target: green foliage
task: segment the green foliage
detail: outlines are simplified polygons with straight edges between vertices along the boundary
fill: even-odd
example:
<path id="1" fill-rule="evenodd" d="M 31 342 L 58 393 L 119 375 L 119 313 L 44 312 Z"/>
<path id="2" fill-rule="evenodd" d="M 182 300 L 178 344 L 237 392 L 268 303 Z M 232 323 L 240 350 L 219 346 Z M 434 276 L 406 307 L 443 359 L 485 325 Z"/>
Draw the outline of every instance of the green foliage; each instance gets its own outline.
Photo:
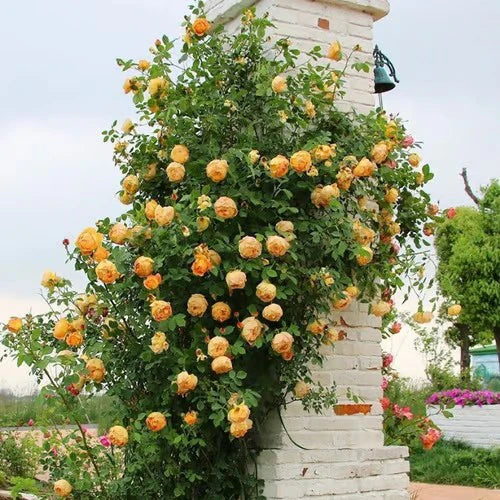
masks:
<path id="1" fill-rule="evenodd" d="M 34 477 L 36 470 L 37 472 L 38 462 L 40 455 L 40 450 L 36 442 L 33 437 L 29 436 L 20 437 L 14 432 L 0 432 L 0 470 L 4 472 L 9 480 L 14 476 Z"/>
<path id="2" fill-rule="evenodd" d="M 449 484 L 493 488 L 500 488 L 500 449 L 496 448 L 484 449 L 474 448 L 459 442 L 441 440 L 429 451 L 414 449 L 410 455 L 410 475 L 412 481 L 436 484 Z"/>
<path id="3" fill-rule="evenodd" d="M 11 477 L 10 481 L 12 485 L 10 492 L 14 500 L 21 497 L 20 496 L 21 493 L 30 493 L 35 494 L 39 493 L 40 489 L 39 485 L 36 480 L 32 478 L 20 477 Z"/>
<path id="4" fill-rule="evenodd" d="M 381 111 L 362 115 L 340 111 L 333 100 L 342 97 L 346 70 L 355 65 L 356 49 L 346 56 L 341 70 L 322 63 L 319 46 L 304 55 L 283 39 L 270 46 L 266 31 L 273 26 L 268 18 L 245 14 L 240 32 L 230 37 L 217 26 L 205 37 L 194 35 L 189 17 L 185 19 L 190 38 L 183 46 L 180 62 L 171 61 L 172 42 L 165 36 L 154 45 L 151 65 L 125 83 L 137 108 L 137 123 L 126 123 L 122 134 L 113 126 L 103 133 L 104 140 L 115 144 L 114 161 L 126 177 L 120 197 L 131 209 L 117 220 L 127 223 L 126 241 L 118 243 L 108 236 L 114 225 L 107 217 L 97 222 L 98 237 L 110 255 L 104 264 L 118 268 L 108 283 L 96 269 L 96 254 L 68 249 L 68 258 L 89 277 L 86 292 L 95 299 L 82 308 L 69 282 L 52 277 L 47 298 L 53 310 L 46 315 L 25 317 L 22 332 L 4 337 L 4 344 L 40 378 L 50 378 L 40 394 L 50 409 L 80 426 L 88 419 L 78 394 L 85 387 L 89 392 L 105 391 L 116 403 L 119 423 L 128 429 L 129 441 L 123 449 L 103 449 L 84 434 L 62 438 L 63 453 L 51 453 L 54 442 L 45 441 L 42 463 L 53 480 L 64 478 L 72 484 L 74 498 L 163 498 L 166 491 L 172 498 L 216 500 L 259 497 L 263 482 L 248 472 L 256 454 L 255 436 L 269 412 L 283 405 L 298 381 L 313 385 L 303 402 L 306 410 L 319 411 L 336 403 L 335 388 L 313 384 L 310 367 L 323 361 L 319 346 L 333 342 L 328 329 L 312 334 L 307 326 L 327 314 L 349 285 L 356 285 L 367 302 L 387 288 L 392 292 L 404 285 L 400 277 L 414 269 L 413 249 L 426 244 L 421 229 L 429 220 L 426 210 L 429 198 L 422 185 L 433 177 L 427 164 L 418 174 L 408 161 L 410 152 L 401 143 L 406 132 L 400 118 L 390 122 Z M 233 314 L 221 325 L 210 314 L 192 315 L 185 308 L 192 294 L 202 294 L 210 305 L 220 300 L 230 305 Z M 206 340 L 218 336 L 230 343 L 231 371 L 216 375 L 207 356 Z M 272 159 L 281 154 L 289 158 L 298 151 L 312 153 L 313 163 L 307 174 L 292 168 L 286 175 L 272 176 Z M 255 288 L 264 280 L 277 286 L 276 300 L 285 312 L 277 322 L 266 318 Z M 227 415 L 236 402 L 249 406 L 254 427 L 243 438 L 233 431 Z M 150 257 L 163 282 L 157 289 L 147 289 L 133 270 L 137 257 Z M 185 175 L 181 182 L 171 182 L 164 173 L 176 144 L 189 147 L 189 160 L 183 159 Z M 163 225 L 146 214 L 145 205 L 152 200 L 176 210 L 172 221 Z M 237 249 L 243 237 L 252 236 L 263 245 L 262 257 L 244 259 Z M 207 178 L 206 165 L 216 158 L 228 161 L 228 176 L 216 183 Z M 258 316 L 264 328 L 253 341 L 241 337 L 242 320 Z M 197 386 L 181 396 L 177 376 L 184 371 L 197 376 Z M 168 422 L 160 432 L 149 431 L 145 421 L 151 412 L 161 412 Z M 294 347 L 279 354 L 271 342 L 279 332 L 289 332 Z M 173 313 L 154 320 L 149 302 L 156 300 L 168 301 Z M 215 201 L 229 196 L 238 211 L 226 219 L 215 208 Z M 234 269 L 245 273 L 246 284 L 229 290 L 225 280 Z M 280 233 L 289 246 L 282 256 L 272 252 L 267 243 Z M 103 380 L 96 380 L 85 360 L 102 360 L 107 371 Z M 154 352 L 150 345 L 155 332 L 165 333 L 169 350 Z M 67 318 L 70 332 L 60 340 L 53 337 L 55 322 Z M 199 254 L 211 259 L 204 273 L 193 272 L 192 265 Z M 368 160 L 375 145 L 387 151 L 377 165 Z M 272 80 L 280 74 L 288 86 L 283 92 L 273 91 Z M 323 203 L 316 203 L 315 195 L 326 185 L 333 194 Z M 407 252 L 397 258 L 391 243 L 409 244 Z M 199 421 L 190 427 L 184 420 L 184 414 L 197 411 Z M 291 221 L 294 229 L 281 234 L 277 222 Z M 139 68 L 133 61 L 118 60 L 123 70 Z M 389 187 L 397 190 L 395 202 L 385 199 Z M 81 349 L 68 339 L 84 335 Z M 210 198 L 209 206 L 199 207 L 201 195 Z M 378 205 L 378 214 L 365 205 L 367 200 Z M 200 216 L 209 218 L 208 227 L 200 228 Z M 191 10 L 195 17 L 203 14 L 199 5 Z M 374 172 L 357 173 L 367 163 Z M 138 190 L 127 188 L 127 182 L 138 183 Z M 180 71 L 175 81 L 172 77 L 173 67 Z M 249 154 L 258 149 L 260 161 Z M 353 221 L 364 229 L 362 238 Z M 354 66 L 366 72 L 366 64 Z"/>

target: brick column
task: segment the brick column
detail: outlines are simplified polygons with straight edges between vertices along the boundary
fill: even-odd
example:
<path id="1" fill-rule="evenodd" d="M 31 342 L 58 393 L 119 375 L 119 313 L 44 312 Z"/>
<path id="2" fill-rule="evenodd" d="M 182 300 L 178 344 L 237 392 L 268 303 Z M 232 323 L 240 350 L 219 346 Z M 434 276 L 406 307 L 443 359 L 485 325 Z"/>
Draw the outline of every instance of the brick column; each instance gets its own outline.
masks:
<path id="1" fill-rule="evenodd" d="M 331 409 L 319 415 L 305 413 L 299 402 L 291 403 L 282 414 L 286 429 L 295 442 L 305 449 L 298 447 L 289 439 L 277 415 L 271 416 L 261 434 L 263 451 L 258 460 L 258 475 L 266 481 L 265 496 L 269 499 L 290 499 L 335 498 L 339 500 L 407 500 L 408 474 L 407 447 L 383 447 L 382 412 L 379 402 L 382 393 L 380 320 L 368 314 L 368 305 L 354 302 L 345 312 L 331 312 L 328 323 L 346 332 L 346 337 L 329 347 L 324 347 L 325 363 L 321 368 L 315 366 L 313 376 L 324 385 L 337 384 L 339 403 L 352 403 L 346 397 L 347 389 L 372 406 L 367 414 L 335 415 Z M 241 15 L 244 9 L 255 5 L 258 13 L 268 12 L 271 20 L 276 27 L 273 38 L 288 37 L 297 48 L 308 50 L 319 44 L 325 51 L 332 41 L 339 40 L 346 52 L 359 43 L 363 51 L 356 53 L 359 59 L 371 61 L 373 46 L 373 22 L 389 13 L 388 0 L 207 0 L 207 12 L 209 19 L 225 23 L 227 31 L 234 32 L 239 27 Z M 347 70 L 346 95 L 340 106 L 345 110 L 354 109 L 359 112 L 369 112 L 374 106 L 373 75 Z M 341 61 L 335 64 L 338 69 L 344 68 Z"/>

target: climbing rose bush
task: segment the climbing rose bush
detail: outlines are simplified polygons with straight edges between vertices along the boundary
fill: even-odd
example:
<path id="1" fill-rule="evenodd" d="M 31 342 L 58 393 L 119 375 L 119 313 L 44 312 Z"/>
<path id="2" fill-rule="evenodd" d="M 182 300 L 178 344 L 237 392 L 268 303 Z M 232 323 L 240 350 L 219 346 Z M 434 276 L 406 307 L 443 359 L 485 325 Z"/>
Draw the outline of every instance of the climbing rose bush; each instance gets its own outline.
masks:
<path id="1" fill-rule="evenodd" d="M 199 5 L 185 19 L 180 61 L 172 61 L 173 42 L 165 36 L 153 44 L 150 60 L 117 60 L 127 76 L 122 89 L 135 103 L 137 115 L 103 132 L 104 141 L 114 144 L 113 160 L 123 174 L 119 199 L 130 208 L 114 222 L 106 217 L 82 231 L 72 246 L 65 240 L 69 260 L 89 278 L 85 294 L 76 294 L 67 280 L 48 270 L 41 279 L 51 311 L 44 315 L 10 319 L 2 342 L 43 381 L 42 398 L 79 427 L 79 453 L 65 453 L 64 448 L 46 464 L 57 495 L 78 498 L 164 498 L 165 492 L 176 498 L 255 498 L 263 485 L 248 469 L 258 451 L 255 439 L 268 413 L 294 399 L 301 399 L 306 410 L 330 409 L 336 401 L 335 388 L 318 385 L 310 377 L 311 366 L 322 362 L 320 347 L 342 339 L 342 332 L 324 319 L 332 308 L 343 311 L 355 299 L 371 303 L 372 313 L 383 318 L 392 311 L 391 293 L 404 285 L 401 277 L 414 269 L 414 250 L 427 244 L 424 234 L 433 223 L 423 185 L 433 176 L 422 163 L 401 119 L 373 111 L 366 116 L 340 110 L 346 74 L 369 71 L 369 66 L 358 58 L 361 46 L 348 51 L 334 40 L 326 55 L 319 46 L 303 54 L 286 39 L 268 38 L 269 20 L 245 11 L 239 32 L 230 36 L 206 19 Z M 83 390 L 90 395 L 102 390 L 115 397 L 120 418 L 100 439 L 88 440 L 81 424 L 85 420 L 77 397 Z"/>

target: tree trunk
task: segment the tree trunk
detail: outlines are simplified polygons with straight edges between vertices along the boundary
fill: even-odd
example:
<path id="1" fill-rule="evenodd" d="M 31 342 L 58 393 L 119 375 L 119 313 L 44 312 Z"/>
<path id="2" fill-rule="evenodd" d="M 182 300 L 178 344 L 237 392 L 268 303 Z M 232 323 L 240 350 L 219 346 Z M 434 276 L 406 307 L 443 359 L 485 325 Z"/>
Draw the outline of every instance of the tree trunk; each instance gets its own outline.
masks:
<path id="1" fill-rule="evenodd" d="M 494 330 L 494 334 L 497 352 L 498 361 L 499 365 L 499 373 L 500 371 L 500 327 L 495 327 Z"/>
<path id="2" fill-rule="evenodd" d="M 470 378 L 470 349 L 469 338 L 467 333 L 464 329 L 460 328 L 462 336 L 460 344 L 460 374 L 461 378 L 465 380 Z"/>

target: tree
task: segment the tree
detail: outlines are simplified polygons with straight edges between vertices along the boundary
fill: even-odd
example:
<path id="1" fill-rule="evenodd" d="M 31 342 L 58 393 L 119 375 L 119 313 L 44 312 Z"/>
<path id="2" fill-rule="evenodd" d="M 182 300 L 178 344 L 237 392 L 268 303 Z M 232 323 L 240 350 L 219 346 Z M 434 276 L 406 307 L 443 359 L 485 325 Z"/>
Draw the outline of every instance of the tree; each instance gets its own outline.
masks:
<path id="1" fill-rule="evenodd" d="M 483 198 L 473 195 L 478 203 L 478 207 L 458 207 L 452 217 L 445 218 L 437 226 L 435 243 L 439 260 L 437 274 L 440 289 L 445 299 L 461 305 L 462 311 L 447 333 L 450 339 L 461 348 L 461 371 L 468 369 L 470 364 L 469 348 L 479 343 L 487 343 L 495 338 L 500 362 L 500 201 L 498 181 L 495 180 L 483 190 Z M 464 178 L 468 191 L 472 193 L 465 174 Z"/>
<path id="2" fill-rule="evenodd" d="M 396 245 L 409 241 L 409 250 L 422 244 L 429 197 L 422 186 L 433 176 L 414 151 L 400 119 L 391 120 L 381 111 L 362 116 L 338 110 L 334 102 L 343 96 L 342 85 L 347 70 L 369 71 L 368 64 L 355 60 L 359 47 L 345 54 L 335 41 L 327 53 L 339 66 L 324 65 L 319 46 L 304 54 L 306 62 L 296 63 L 300 53 L 284 38 L 270 47 L 266 31 L 272 23 L 247 10 L 239 33 L 229 37 L 221 27 L 211 27 L 198 6 L 185 21 L 186 32 L 180 62 L 172 62 L 173 42 L 165 36 L 154 44 L 152 61 L 117 60 L 123 69 L 136 71 L 123 85 L 137 107 L 137 118 L 103 132 L 104 140 L 114 143 L 114 161 L 124 175 L 119 199 L 131 208 L 116 221 L 104 218 L 81 233 L 67 255 L 90 280 L 84 297 L 78 297 L 67 281 L 48 271 L 42 279 L 52 311 L 39 317 L 11 318 L 4 341 L 18 359 L 50 379 L 42 394 L 55 411 L 65 412 L 80 428 L 79 452 L 45 459 L 57 492 L 80 498 L 156 498 L 211 499 L 254 498 L 262 485 L 249 471 L 248 463 L 257 453 L 252 440 L 269 411 L 285 404 L 291 398 L 301 399 L 307 411 L 330 407 L 336 402 L 334 387 L 314 386 L 310 376 L 311 363 L 321 363 L 320 345 L 337 341 L 340 333 L 322 320 L 332 307 L 343 310 L 361 292 L 364 301 L 376 300 L 373 311 L 382 317 L 392 306 L 378 297 L 381 291 L 403 286 L 399 275 L 412 266 L 397 256 Z M 121 418 L 102 440 L 114 453 L 91 441 L 82 428 L 82 414 L 76 395 L 83 390 L 94 393 L 103 389 L 118 399 Z M 177 78 L 172 77 L 172 68 L 181 68 Z M 56 375 L 46 367 L 58 365 Z"/>

